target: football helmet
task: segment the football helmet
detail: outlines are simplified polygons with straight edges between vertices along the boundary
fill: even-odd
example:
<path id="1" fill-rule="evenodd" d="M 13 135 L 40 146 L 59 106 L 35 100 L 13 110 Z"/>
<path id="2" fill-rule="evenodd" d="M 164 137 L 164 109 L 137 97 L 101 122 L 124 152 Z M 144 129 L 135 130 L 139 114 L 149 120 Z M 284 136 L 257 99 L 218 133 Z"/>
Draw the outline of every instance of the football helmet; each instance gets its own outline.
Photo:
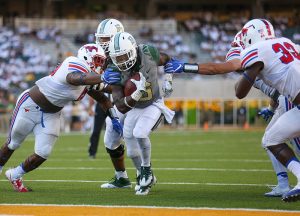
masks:
<path id="1" fill-rule="evenodd" d="M 242 41 L 242 31 L 241 30 L 235 35 L 234 39 L 231 44 L 231 47 L 241 47 L 243 42 Z"/>
<path id="2" fill-rule="evenodd" d="M 99 74 L 101 73 L 103 69 L 102 69 L 104 65 L 106 60 L 106 56 L 102 47 L 96 44 L 87 44 L 83 46 L 78 50 L 78 52 L 77 57 L 82 60 L 90 67 L 92 71 Z"/>
<path id="3" fill-rule="evenodd" d="M 268 21 L 264 19 L 253 19 L 246 23 L 242 29 L 242 39 L 244 48 L 246 48 L 260 41 L 266 40 L 270 39 L 275 38 L 275 34 L 274 29 L 271 23 Z"/>
<path id="4" fill-rule="evenodd" d="M 102 21 L 101 21 L 98 26 L 95 34 L 96 40 L 96 44 L 98 44 L 103 48 L 105 52 L 108 52 L 108 48 L 111 37 L 117 33 L 122 32 L 124 32 L 124 28 L 121 22 L 115 19 L 106 19 Z"/>
<path id="5" fill-rule="evenodd" d="M 122 32 L 124 33 L 118 33 L 113 36 L 109 45 L 109 55 L 113 63 L 117 66 L 119 70 L 124 71 L 126 71 L 133 67 L 136 62 L 137 58 L 137 45 L 135 40 L 133 36 L 126 32 Z"/>

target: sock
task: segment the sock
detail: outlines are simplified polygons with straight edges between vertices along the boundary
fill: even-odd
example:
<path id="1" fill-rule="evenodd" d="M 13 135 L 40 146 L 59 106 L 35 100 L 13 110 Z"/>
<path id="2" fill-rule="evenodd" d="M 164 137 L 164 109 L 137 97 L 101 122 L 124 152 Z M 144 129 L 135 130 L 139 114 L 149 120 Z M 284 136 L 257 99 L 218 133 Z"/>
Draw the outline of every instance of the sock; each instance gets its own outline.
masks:
<path id="1" fill-rule="evenodd" d="M 0 175 L 2 172 L 3 166 L 0 166 Z"/>
<path id="2" fill-rule="evenodd" d="M 149 138 L 148 137 L 146 138 L 137 138 L 138 143 L 140 147 L 142 158 L 142 166 L 150 167 L 151 150 L 151 143 Z"/>
<path id="3" fill-rule="evenodd" d="M 300 183 L 300 165 L 299 161 L 295 158 L 296 159 L 293 159 L 289 162 L 288 162 L 287 166 L 288 170 L 292 172 L 297 178 L 298 182 L 299 185 Z"/>
<path id="4" fill-rule="evenodd" d="M 123 178 L 128 178 L 127 172 L 125 171 L 115 171 L 115 175 L 117 178 L 118 179 L 122 177 Z"/>
<path id="5" fill-rule="evenodd" d="M 131 158 L 132 161 L 137 171 L 137 174 L 140 174 L 141 172 L 141 168 L 142 160 L 140 156 L 135 157 Z"/>
<path id="6" fill-rule="evenodd" d="M 20 164 L 19 166 L 13 169 L 12 168 L 11 174 L 11 178 L 14 179 L 18 179 L 20 178 L 26 173 L 23 168 L 23 164 Z"/>
<path id="7" fill-rule="evenodd" d="M 289 186 L 288 178 L 287 174 L 287 170 L 276 158 L 272 153 L 271 151 L 267 150 L 267 153 L 272 163 L 273 168 L 277 176 L 278 185 L 282 188 L 285 188 Z"/>

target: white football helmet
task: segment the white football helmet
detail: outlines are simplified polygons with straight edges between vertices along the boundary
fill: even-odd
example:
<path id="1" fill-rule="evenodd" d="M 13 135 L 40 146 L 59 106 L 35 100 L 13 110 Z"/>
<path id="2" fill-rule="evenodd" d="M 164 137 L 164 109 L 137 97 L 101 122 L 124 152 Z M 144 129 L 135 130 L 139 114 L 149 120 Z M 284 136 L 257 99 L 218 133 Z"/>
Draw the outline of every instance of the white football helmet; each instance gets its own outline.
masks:
<path id="1" fill-rule="evenodd" d="M 109 45 L 109 55 L 113 63 L 117 66 L 119 70 L 124 71 L 126 71 L 133 67 L 136 62 L 137 58 L 137 45 L 135 40 L 133 36 L 126 32 L 122 32 L 124 33 L 118 33 L 113 36 Z"/>
<path id="2" fill-rule="evenodd" d="M 97 30 L 95 34 L 96 40 L 96 44 L 99 44 L 104 50 L 106 53 L 108 50 L 108 48 L 111 37 L 117 33 L 122 32 L 124 32 L 124 28 L 121 22 L 115 19 L 106 19 L 102 21 L 101 21 L 97 28 Z"/>
<path id="3" fill-rule="evenodd" d="M 243 43 L 242 40 L 242 32 L 241 30 L 235 35 L 234 39 L 231 44 L 231 47 L 241 47 Z"/>
<path id="4" fill-rule="evenodd" d="M 78 50 L 78 52 L 77 57 L 85 62 L 94 72 L 99 74 L 102 72 L 102 68 L 104 65 L 106 60 L 106 56 L 102 47 L 96 44 L 87 44 L 83 46 Z"/>
<path id="5" fill-rule="evenodd" d="M 244 46 L 243 48 L 246 48 L 260 41 L 270 39 L 275 38 L 275 34 L 274 29 L 271 23 L 268 21 L 264 19 L 253 19 L 246 23 L 242 29 L 242 38 Z"/>

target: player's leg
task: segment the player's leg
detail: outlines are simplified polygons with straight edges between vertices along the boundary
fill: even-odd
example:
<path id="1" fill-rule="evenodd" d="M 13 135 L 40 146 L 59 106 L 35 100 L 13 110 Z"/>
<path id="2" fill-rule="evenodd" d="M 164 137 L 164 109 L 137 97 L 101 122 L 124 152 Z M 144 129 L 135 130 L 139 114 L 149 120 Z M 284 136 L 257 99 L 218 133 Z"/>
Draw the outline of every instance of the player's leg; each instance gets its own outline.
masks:
<path id="1" fill-rule="evenodd" d="M 270 159 L 277 178 L 277 182 L 278 182 L 276 186 L 272 188 L 272 190 L 264 194 L 265 196 L 270 197 L 279 197 L 290 190 L 288 177 L 287 170 L 276 158 L 266 147 L 265 149 Z M 271 120 L 266 128 L 267 132 L 274 124 L 282 114 L 289 110 L 289 107 L 287 99 L 283 96 L 281 96 L 277 99 L 279 104 Z M 263 147 L 264 146 L 268 145 L 266 143 L 262 143 Z"/>
<path id="2" fill-rule="evenodd" d="M 35 152 L 31 155 L 22 163 L 17 167 L 6 171 L 6 176 L 10 181 L 13 185 L 14 189 L 20 192 L 25 192 L 30 191 L 23 185 L 22 176 L 25 174 L 37 168 L 46 161 L 51 152 L 59 134 L 60 124 L 60 112 L 51 114 L 52 113 L 44 113 L 39 110 L 31 111 L 34 115 L 35 123 L 33 128 L 33 132 L 35 136 Z M 29 109 L 36 109 L 36 104 L 35 107 Z"/>
<path id="3" fill-rule="evenodd" d="M 300 199 L 300 164 L 292 149 L 285 143 L 287 140 L 291 140 L 292 138 L 300 136 L 300 127 L 299 123 L 300 117 L 300 111 L 297 107 L 281 115 L 276 122 L 272 126 L 265 134 L 263 138 L 263 143 L 266 143 L 266 146 L 281 163 L 290 171 L 297 177 L 298 183 L 293 189 L 283 196 L 283 201 L 294 201 Z"/>
<path id="4" fill-rule="evenodd" d="M 0 149 L 0 174 L 1 174 L 3 167 L 9 159 L 13 153 L 20 145 L 29 133 L 31 132 L 34 125 L 30 119 L 30 117 L 28 120 L 29 114 L 30 113 L 25 113 L 24 105 L 26 104 L 27 106 L 29 96 L 28 92 L 23 92 L 20 96 L 17 101 L 11 119 L 11 121 L 9 129 L 9 133 L 6 141 L 2 146 Z"/>
<path id="5" fill-rule="evenodd" d="M 157 123 L 161 116 L 161 110 L 155 106 L 151 105 L 143 109 L 141 114 L 138 119 L 133 131 L 133 135 L 137 140 L 137 142 L 140 148 L 142 160 L 141 175 L 140 183 L 141 187 L 139 191 L 137 191 L 136 195 L 144 195 L 148 194 L 151 187 L 156 182 L 156 178 L 153 174 L 151 167 L 151 144 L 149 136 L 153 128 Z"/>
<path id="6" fill-rule="evenodd" d="M 129 188 L 131 187 L 131 183 L 129 179 L 125 168 L 124 153 L 124 146 L 125 145 L 121 144 L 121 139 L 118 133 L 113 130 L 113 127 L 110 118 L 106 118 L 106 128 L 104 138 L 104 142 L 107 152 L 110 156 L 113 165 L 115 170 L 115 177 L 110 182 L 102 184 L 100 188 Z"/>
<path id="7" fill-rule="evenodd" d="M 133 109 L 128 112 L 124 121 L 124 138 L 126 145 L 127 156 L 132 160 L 133 164 L 136 169 L 136 180 L 135 191 L 139 190 L 140 188 L 140 183 L 139 185 L 140 180 L 141 170 L 141 166 L 142 162 L 140 149 L 136 139 L 133 135 L 133 130 L 135 126 L 136 122 L 138 118 L 141 113 L 138 109 Z"/>
<path id="8" fill-rule="evenodd" d="M 97 152 L 101 130 L 102 129 L 105 122 L 105 120 L 107 116 L 104 111 L 100 106 L 99 103 L 97 103 L 95 109 L 94 124 L 92 133 L 90 137 L 89 150 L 88 148 L 89 157 L 94 159 Z"/>

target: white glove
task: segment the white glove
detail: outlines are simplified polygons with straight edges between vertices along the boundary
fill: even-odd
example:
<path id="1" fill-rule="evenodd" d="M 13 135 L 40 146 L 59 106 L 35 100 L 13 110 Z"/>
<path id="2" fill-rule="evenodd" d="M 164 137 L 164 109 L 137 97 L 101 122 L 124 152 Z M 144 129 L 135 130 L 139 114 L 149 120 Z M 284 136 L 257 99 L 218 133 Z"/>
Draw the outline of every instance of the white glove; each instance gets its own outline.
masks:
<path id="1" fill-rule="evenodd" d="M 171 96 L 172 92 L 173 92 L 172 83 L 172 74 L 165 74 L 164 77 L 164 81 L 162 85 L 162 87 L 163 97 L 167 97 Z"/>
<path id="2" fill-rule="evenodd" d="M 141 72 L 139 72 L 140 78 L 140 80 L 139 81 L 132 79 L 131 80 L 135 85 L 137 89 L 131 94 L 132 99 L 136 101 L 139 101 L 141 97 L 142 97 L 144 92 L 146 92 L 146 79 Z"/>
<path id="3" fill-rule="evenodd" d="M 173 92 L 172 83 L 171 81 L 164 80 L 162 87 L 163 97 L 167 97 L 166 98 L 171 96 L 172 92 Z"/>

